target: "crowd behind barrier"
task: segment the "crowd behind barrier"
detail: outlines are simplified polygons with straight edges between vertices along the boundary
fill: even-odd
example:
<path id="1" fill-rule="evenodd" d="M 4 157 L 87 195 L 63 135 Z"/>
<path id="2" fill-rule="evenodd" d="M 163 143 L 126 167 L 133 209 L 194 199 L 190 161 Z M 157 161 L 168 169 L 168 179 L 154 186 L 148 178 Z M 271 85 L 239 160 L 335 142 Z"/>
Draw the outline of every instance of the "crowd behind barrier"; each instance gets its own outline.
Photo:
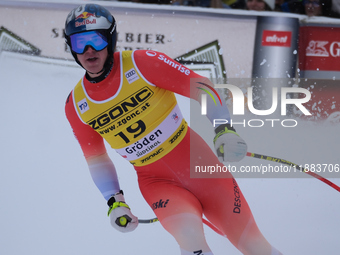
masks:
<path id="1" fill-rule="evenodd" d="M 265 11 L 287 12 L 288 13 L 303 14 L 309 16 L 322 16 L 334 18 L 340 18 L 340 0 L 129 0 L 119 0 L 117 1 L 156 4 L 180 5 L 189 6 L 196 6 L 212 8 L 217 8 L 240 9 L 244 10 Z"/>

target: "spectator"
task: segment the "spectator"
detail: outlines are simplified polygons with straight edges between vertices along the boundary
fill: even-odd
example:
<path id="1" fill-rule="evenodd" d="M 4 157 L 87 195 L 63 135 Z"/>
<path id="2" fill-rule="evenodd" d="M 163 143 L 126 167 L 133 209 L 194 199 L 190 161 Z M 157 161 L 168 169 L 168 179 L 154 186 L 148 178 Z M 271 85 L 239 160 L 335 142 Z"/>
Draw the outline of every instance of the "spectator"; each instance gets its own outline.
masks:
<path id="1" fill-rule="evenodd" d="M 222 7 L 224 8 L 241 9 L 245 9 L 246 7 L 246 0 L 224 0 L 220 1 L 222 2 Z"/>
<path id="2" fill-rule="evenodd" d="M 329 11 L 327 16 L 335 18 L 340 18 L 340 1 L 338 0 L 327 0 L 330 2 L 328 8 L 329 8 L 328 11 Z"/>
<path id="3" fill-rule="evenodd" d="M 335 17 L 332 15 L 334 15 L 332 11 L 332 0 L 286 0 L 281 6 L 281 11 L 299 14 L 304 14 L 310 17 L 317 16 L 322 16 Z"/>
<path id="4" fill-rule="evenodd" d="M 308 15 L 310 17 L 317 16 L 336 17 L 340 18 L 340 15 L 333 11 L 333 8 L 336 8 L 337 5 L 339 5 L 338 2 L 330 0 L 305 0 L 304 3 L 304 14 Z"/>
<path id="5" fill-rule="evenodd" d="M 280 13 L 281 9 L 281 6 L 284 4 L 285 0 L 275 0 L 275 4 L 274 11 L 279 11 Z"/>
<path id="6" fill-rule="evenodd" d="M 207 7 L 222 8 L 222 4 L 217 0 L 172 0 L 172 5 L 176 5 L 193 6 Z"/>
<path id="7" fill-rule="evenodd" d="M 304 1 L 302 0 L 286 0 L 281 6 L 281 11 L 284 12 L 294 13 L 299 14 L 303 14 L 305 13 L 304 8 Z"/>
<path id="8" fill-rule="evenodd" d="M 247 10 L 264 11 L 273 11 L 275 6 L 275 0 L 247 0 L 246 7 Z"/>
<path id="9" fill-rule="evenodd" d="M 304 7 L 305 13 L 308 17 L 317 16 L 322 16 L 322 10 L 320 0 L 306 0 L 304 3 Z"/>
<path id="10" fill-rule="evenodd" d="M 218 8 L 235 9 L 245 9 L 246 4 L 245 3 L 246 0 L 172 0 L 172 4 L 175 5 L 195 6 L 206 7 Z"/>
<path id="11" fill-rule="evenodd" d="M 332 0 L 332 8 L 331 6 L 332 11 L 334 14 L 334 16 L 340 17 L 340 1 L 338 0 Z"/>

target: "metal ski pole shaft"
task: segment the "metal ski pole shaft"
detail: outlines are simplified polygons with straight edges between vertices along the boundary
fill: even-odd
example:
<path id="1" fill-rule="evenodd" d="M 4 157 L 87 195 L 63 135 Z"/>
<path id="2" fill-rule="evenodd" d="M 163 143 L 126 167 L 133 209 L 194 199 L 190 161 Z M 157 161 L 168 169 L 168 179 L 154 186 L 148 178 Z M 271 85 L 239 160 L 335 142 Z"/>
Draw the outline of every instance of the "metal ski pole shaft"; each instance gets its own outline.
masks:
<path id="1" fill-rule="evenodd" d="M 263 155 L 255 153 L 247 152 L 246 156 L 256 158 L 279 163 L 287 165 L 292 166 L 298 170 L 307 174 L 308 174 L 313 177 L 316 178 L 325 183 L 336 190 L 340 192 L 340 187 L 335 184 L 327 179 L 303 167 L 289 161 L 282 159 L 270 156 Z"/>
<path id="2" fill-rule="evenodd" d="M 138 222 L 144 224 L 152 223 L 160 221 L 157 219 L 159 218 L 154 218 L 150 219 L 138 219 Z"/>

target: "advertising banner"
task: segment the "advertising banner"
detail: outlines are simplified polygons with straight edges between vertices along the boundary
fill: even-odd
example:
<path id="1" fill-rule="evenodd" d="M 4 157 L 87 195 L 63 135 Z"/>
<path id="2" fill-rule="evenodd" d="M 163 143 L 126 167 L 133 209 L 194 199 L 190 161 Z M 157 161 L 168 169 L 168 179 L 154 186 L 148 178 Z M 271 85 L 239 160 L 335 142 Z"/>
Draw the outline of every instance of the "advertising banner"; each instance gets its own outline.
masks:
<path id="1" fill-rule="evenodd" d="M 307 103 L 307 107 L 311 110 L 312 116 L 307 119 L 316 120 L 327 120 L 331 122 L 338 122 L 340 119 L 340 88 L 339 84 L 340 74 L 340 25 L 332 24 L 333 25 L 317 24 L 305 24 L 300 28 L 299 45 L 299 61 L 300 77 L 301 77 L 299 85 L 311 91 L 312 95 L 312 99 Z"/>
<path id="2" fill-rule="evenodd" d="M 299 65 L 301 77 L 330 79 L 340 79 L 340 26 L 333 25 L 330 27 L 323 25 L 317 26 L 314 24 L 310 26 L 301 26 L 299 40 L 300 40 L 299 55 Z"/>
<path id="3" fill-rule="evenodd" d="M 109 9 L 116 19 L 118 36 L 117 50 L 149 49 L 163 52 L 172 58 L 176 58 L 192 62 L 192 64 L 205 64 L 214 66 L 211 76 L 220 78 L 233 77 L 251 77 L 252 62 L 256 24 L 256 15 L 242 15 L 242 11 L 234 13 L 224 10 L 202 9 L 198 12 L 190 8 L 169 6 L 144 5 L 128 3 L 110 2 L 97 2 Z M 57 58 L 73 59 L 64 41 L 63 31 L 66 18 L 69 12 L 79 4 L 72 4 L 33 3 L 1 1 L 0 6 L 0 30 L 1 36 L 10 42 L 3 46 L 3 50 L 23 50 L 38 53 L 42 56 Z M 22 45 L 26 46 L 22 49 Z"/>
<path id="4" fill-rule="evenodd" d="M 283 17 L 262 17 L 258 17 L 256 34 L 252 76 L 253 78 L 252 85 L 254 86 L 253 91 L 254 105 L 259 109 L 268 109 L 272 104 L 271 97 L 266 95 L 272 95 L 272 88 L 275 87 L 277 88 L 291 86 L 295 83 L 291 82 L 295 78 L 296 70 L 298 43 L 299 21 L 297 18 Z"/>

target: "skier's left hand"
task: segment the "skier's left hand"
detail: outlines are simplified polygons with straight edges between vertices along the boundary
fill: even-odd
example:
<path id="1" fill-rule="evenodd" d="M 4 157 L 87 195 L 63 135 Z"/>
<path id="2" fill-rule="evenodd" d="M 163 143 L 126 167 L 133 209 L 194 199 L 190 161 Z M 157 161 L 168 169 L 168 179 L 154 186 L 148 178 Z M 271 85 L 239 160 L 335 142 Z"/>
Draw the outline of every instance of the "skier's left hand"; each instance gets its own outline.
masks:
<path id="1" fill-rule="evenodd" d="M 110 218 L 111 225 L 117 230 L 124 233 L 133 231 L 133 230 L 137 228 L 138 224 L 138 218 L 133 215 L 129 207 L 125 202 L 124 196 L 122 191 L 120 191 L 120 192 L 111 197 L 108 201 L 109 208 L 108 215 Z"/>
<path id="2" fill-rule="evenodd" d="M 247 152 L 247 145 L 245 141 L 236 133 L 235 129 L 228 124 L 223 124 L 219 126 L 215 129 L 216 135 L 214 139 L 214 145 L 219 159 L 223 164 L 223 161 L 232 162 L 237 162 L 243 159 Z"/>

